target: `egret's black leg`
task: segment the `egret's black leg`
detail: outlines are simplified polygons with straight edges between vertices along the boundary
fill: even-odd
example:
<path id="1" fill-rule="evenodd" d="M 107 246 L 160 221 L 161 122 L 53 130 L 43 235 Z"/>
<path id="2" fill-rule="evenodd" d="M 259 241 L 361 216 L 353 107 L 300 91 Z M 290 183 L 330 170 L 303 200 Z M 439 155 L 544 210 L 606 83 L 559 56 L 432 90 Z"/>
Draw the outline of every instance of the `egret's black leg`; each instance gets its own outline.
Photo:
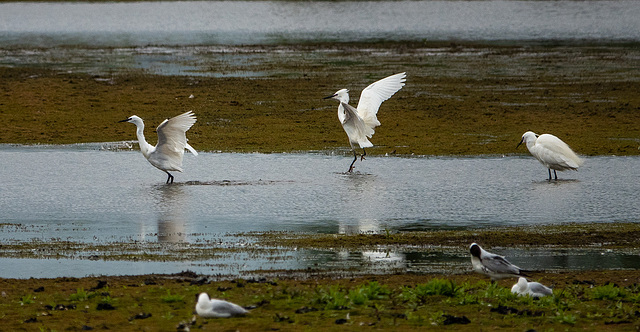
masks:
<path id="1" fill-rule="evenodd" d="M 558 180 L 557 174 L 555 169 L 554 171 L 554 174 L 555 180 Z"/>
<path id="2" fill-rule="evenodd" d="M 166 183 L 167 184 L 173 183 L 174 178 L 169 172 L 165 172 L 169 175 L 168 176 Z"/>
<path id="3" fill-rule="evenodd" d="M 551 173 L 551 169 L 548 169 L 549 176 L 548 180 L 551 181 L 552 179 Z"/>
<path id="4" fill-rule="evenodd" d="M 354 163 L 357 161 L 357 154 L 355 150 L 356 149 L 353 149 L 354 155 L 354 160 L 352 162 L 348 171 L 350 173 L 352 172 Z"/>
<path id="5" fill-rule="evenodd" d="M 363 153 L 361 157 L 361 161 L 366 159 L 364 158 L 366 155 L 366 151 L 364 147 L 363 149 Z"/>

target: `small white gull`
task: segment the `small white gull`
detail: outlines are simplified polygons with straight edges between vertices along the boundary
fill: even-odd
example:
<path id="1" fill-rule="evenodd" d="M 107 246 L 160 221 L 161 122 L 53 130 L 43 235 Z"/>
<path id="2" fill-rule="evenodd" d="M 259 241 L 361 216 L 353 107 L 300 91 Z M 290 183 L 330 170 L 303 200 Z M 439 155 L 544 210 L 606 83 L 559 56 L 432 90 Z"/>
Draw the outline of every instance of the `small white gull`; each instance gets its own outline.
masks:
<path id="1" fill-rule="evenodd" d="M 512 286 L 511 292 L 520 296 L 524 296 L 529 295 L 533 297 L 541 297 L 549 295 L 553 295 L 552 289 L 537 282 L 529 282 L 526 278 L 520 277 L 517 283 Z"/>
<path id="2" fill-rule="evenodd" d="M 247 314 L 249 311 L 238 305 L 227 301 L 216 299 L 211 299 L 207 293 L 199 293 L 197 303 L 195 309 L 198 315 L 204 318 L 226 318 L 234 316 L 243 315 Z"/>

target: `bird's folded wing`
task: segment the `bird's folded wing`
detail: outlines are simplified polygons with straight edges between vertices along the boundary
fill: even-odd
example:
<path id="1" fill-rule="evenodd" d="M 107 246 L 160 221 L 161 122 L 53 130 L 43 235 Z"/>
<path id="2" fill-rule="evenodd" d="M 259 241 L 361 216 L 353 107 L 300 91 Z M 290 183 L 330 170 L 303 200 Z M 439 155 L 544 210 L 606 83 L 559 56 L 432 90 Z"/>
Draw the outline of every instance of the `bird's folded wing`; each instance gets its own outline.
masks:
<path id="1" fill-rule="evenodd" d="M 362 92 L 358 103 L 357 110 L 358 115 L 370 126 L 373 127 L 380 125 L 379 121 L 377 120 L 376 115 L 381 104 L 383 102 L 388 99 L 404 86 L 406 74 L 404 72 L 390 76 L 375 82 L 365 88 Z"/>
<path id="2" fill-rule="evenodd" d="M 529 283 L 529 288 L 531 292 L 547 295 L 552 295 L 553 293 L 552 289 L 541 284 L 536 282 L 533 282 Z"/>
<path id="3" fill-rule="evenodd" d="M 178 154 L 182 155 L 187 144 L 187 141 L 185 133 L 196 121 L 195 115 L 190 111 L 164 121 L 157 127 L 158 141 L 156 148 L 159 151 L 168 155 L 174 154 Z"/>
<path id="4" fill-rule="evenodd" d="M 541 135 L 536 142 L 536 145 L 539 145 L 541 155 L 559 165 L 565 165 L 571 168 L 577 168 L 583 164 L 583 160 L 575 154 L 575 152 L 564 142 L 555 136 L 551 135 Z"/>
<path id="5" fill-rule="evenodd" d="M 247 310 L 236 304 L 225 301 L 219 300 L 215 300 L 217 301 L 212 301 L 213 303 L 212 311 L 219 312 L 228 313 L 232 315 L 239 315 L 247 313 Z"/>
<path id="6" fill-rule="evenodd" d="M 504 257 L 497 255 L 491 255 L 493 256 L 481 259 L 486 268 L 497 273 L 520 274 L 520 268 L 514 265 L 507 261 Z"/>

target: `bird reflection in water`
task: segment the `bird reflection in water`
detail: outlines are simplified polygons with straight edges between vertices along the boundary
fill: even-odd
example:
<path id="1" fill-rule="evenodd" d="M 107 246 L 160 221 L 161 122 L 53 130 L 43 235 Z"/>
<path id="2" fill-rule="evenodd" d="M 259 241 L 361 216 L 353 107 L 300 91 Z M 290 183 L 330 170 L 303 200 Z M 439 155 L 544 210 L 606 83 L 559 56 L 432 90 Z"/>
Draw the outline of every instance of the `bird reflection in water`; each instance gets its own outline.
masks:
<path id="1" fill-rule="evenodd" d="M 186 241 L 185 222 L 184 210 L 186 205 L 186 193 L 183 186 L 156 186 L 158 192 L 156 204 L 158 216 L 158 226 L 157 230 L 158 242 L 163 243 L 178 243 Z"/>

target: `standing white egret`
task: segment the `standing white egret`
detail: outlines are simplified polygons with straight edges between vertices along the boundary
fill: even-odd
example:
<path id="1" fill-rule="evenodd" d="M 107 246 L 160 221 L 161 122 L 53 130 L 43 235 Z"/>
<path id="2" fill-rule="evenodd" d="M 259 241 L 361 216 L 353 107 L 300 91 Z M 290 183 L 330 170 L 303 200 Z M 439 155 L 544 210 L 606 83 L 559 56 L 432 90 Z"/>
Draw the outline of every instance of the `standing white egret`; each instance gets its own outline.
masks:
<path id="1" fill-rule="evenodd" d="M 502 256 L 487 252 L 476 243 L 472 243 L 470 246 L 471 260 L 473 268 L 475 272 L 489 276 L 492 281 L 512 277 L 525 276 L 526 271 L 519 268 L 508 261 Z"/>
<path id="2" fill-rule="evenodd" d="M 182 165 L 184 150 L 187 149 L 192 153 L 197 156 L 196 150 L 187 143 L 186 132 L 196 122 L 196 118 L 192 111 L 190 111 L 163 121 L 157 128 L 158 141 L 155 147 L 146 142 L 144 135 L 144 121 L 139 117 L 135 115 L 119 122 L 129 122 L 134 124 L 138 127 L 136 132 L 139 143 L 140 150 L 144 156 L 152 165 L 168 174 L 167 184 L 173 183 L 174 178 L 168 171 L 177 171 L 182 172 Z"/>
<path id="3" fill-rule="evenodd" d="M 520 142 L 516 147 L 516 149 L 524 142 L 531 154 L 542 164 L 548 168 L 549 176 L 549 180 L 551 180 L 551 171 L 553 168 L 555 179 L 558 180 L 556 171 L 572 170 L 576 170 L 583 164 L 583 160 L 577 156 L 575 152 L 565 143 L 556 136 L 549 134 L 538 135 L 530 131 L 524 133 Z"/>
<path id="4" fill-rule="evenodd" d="M 347 89 L 340 89 L 334 94 L 323 99 L 334 99 L 340 102 L 338 109 L 338 118 L 348 136 L 350 145 L 354 154 L 354 159 L 351 164 L 348 172 L 352 172 L 353 166 L 357 159 L 357 154 L 354 145 L 355 142 L 364 150 L 360 160 L 363 160 L 366 154 L 365 148 L 374 146 L 369 140 L 375 132 L 374 127 L 381 125 L 376 116 L 381 103 L 388 99 L 392 96 L 404 86 L 406 74 L 403 72 L 385 78 L 375 82 L 368 86 L 362 91 L 357 108 L 357 109 L 349 105 L 349 94 Z"/>
<path id="5" fill-rule="evenodd" d="M 243 315 L 247 314 L 249 311 L 238 305 L 227 301 L 216 299 L 211 299 L 207 293 L 201 293 L 197 295 L 197 303 L 195 307 L 196 313 L 203 318 L 226 318 L 234 316 Z"/>

